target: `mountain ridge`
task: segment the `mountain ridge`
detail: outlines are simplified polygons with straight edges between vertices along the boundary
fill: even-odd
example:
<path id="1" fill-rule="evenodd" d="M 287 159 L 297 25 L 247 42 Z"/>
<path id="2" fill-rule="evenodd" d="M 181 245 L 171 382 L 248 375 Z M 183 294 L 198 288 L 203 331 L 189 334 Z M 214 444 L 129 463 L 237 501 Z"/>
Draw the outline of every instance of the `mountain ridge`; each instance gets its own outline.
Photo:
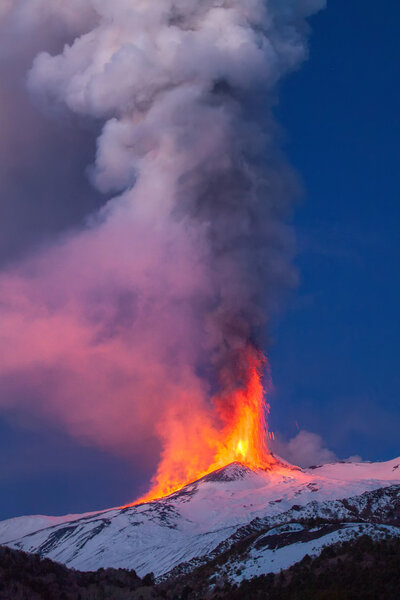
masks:
<path id="1" fill-rule="evenodd" d="M 362 513 L 366 508 L 364 494 L 371 494 L 367 498 L 376 511 L 389 509 L 391 501 L 395 503 L 393 510 L 398 510 L 397 500 L 400 495 L 400 458 L 381 463 L 333 463 L 306 469 L 301 469 L 278 459 L 273 469 L 252 468 L 239 462 L 233 463 L 209 474 L 166 497 L 136 505 L 62 517 L 21 517 L 0 523 L 0 543 L 16 549 L 39 554 L 79 570 L 88 571 L 109 567 L 135 569 L 140 576 L 152 571 L 158 577 L 164 577 L 182 565 L 198 566 L 214 559 L 214 555 L 224 551 L 224 545 L 247 530 L 252 536 L 254 523 L 263 523 L 265 528 L 284 525 L 289 517 L 293 521 L 301 519 L 324 518 L 327 522 L 326 509 L 336 514 L 335 518 L 350 521 L 350 514 L 342 502 L 347 502 L 355 511 L 353 522 L 367 523 L 372 532 L 378 534 L 378 525 L 371 516 L 366 521 Z M 287 543 L 281 552 L 283 564 L 287 565 L 291 555 L 301 555 L 305 547 L 300 535 L 288 535 L 283 531 Z M 272 567 L 272 557 L 266 549 L 262 561 L 258 560 L 261 570 L 248 564 L 244 572 L 259 574 Z M 374 500 L 376 490 L 386 490 L 381 497 L 381 505 Z M 345 537 L 355 527 L 344 525 L 340 529 Z M 327 542 L 338 540 L 338 534 L 331 530 Z M 226 570 L 224 576 L 231 577 Z"/>

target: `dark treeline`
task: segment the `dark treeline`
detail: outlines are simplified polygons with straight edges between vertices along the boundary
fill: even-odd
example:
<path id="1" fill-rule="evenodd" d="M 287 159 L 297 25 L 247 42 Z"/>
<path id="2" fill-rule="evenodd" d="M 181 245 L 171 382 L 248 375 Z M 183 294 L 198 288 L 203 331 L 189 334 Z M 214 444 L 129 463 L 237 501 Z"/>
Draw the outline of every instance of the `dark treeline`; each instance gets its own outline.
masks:
<path id="1" fill-rule="evenodd" d="M 0 600 L 130 600 L 140 597 L 144 598 L 151 597 L 154 580 L 150 574 L 141 580 L 134 571 L 107 569 L 101 569 L 92 573 L 85 573 L 69 569 L 48 559 L 41 558 L 37 555 L 30 555 L 26 553 L 5 548 L 0 548 Z"/>

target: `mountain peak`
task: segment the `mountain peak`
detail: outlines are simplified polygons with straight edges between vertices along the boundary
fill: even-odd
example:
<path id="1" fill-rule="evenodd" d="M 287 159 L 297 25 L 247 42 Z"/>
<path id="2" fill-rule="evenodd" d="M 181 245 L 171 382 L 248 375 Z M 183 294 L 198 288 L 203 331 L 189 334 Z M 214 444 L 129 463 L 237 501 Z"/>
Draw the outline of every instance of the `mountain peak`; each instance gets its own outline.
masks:
<path id="1" fill-rule="evenodd" d="M 249 467 L 240 462 L 233 462 L 207 475 L 202 478 L 203 481 L 214 482 L 225 482 L 241 480 L 246 478 L 249 474 L 255 472 Z"/>
<path id="2" fill-rule="evenodd" d="M 202 482 L 231 482 L 245 479 L 250 475 L 256 475 L 269 474 L 273 472 L 282 472 L 283 469 L 286 472 L 303 471 L 298 467 L 290 464 L 279 457 L 271 454 L 271 462 L 263 467 L 259 466 L 254 466 L 243 463 L 239 461 L 235 461 L 204 476 L 197 481 Z"/>

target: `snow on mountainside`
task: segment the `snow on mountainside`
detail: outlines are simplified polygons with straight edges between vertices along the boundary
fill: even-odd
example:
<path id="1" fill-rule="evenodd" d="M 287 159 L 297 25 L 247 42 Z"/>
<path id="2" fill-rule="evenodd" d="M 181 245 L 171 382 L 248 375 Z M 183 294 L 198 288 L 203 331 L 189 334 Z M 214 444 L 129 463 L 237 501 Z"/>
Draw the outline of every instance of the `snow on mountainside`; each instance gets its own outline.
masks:
<path id="1" fill-rule="evenodd" d="M 205 556 L 183 563 L 171 571 L 167 576 L 175 578 L 193 572 L 200 571 L 202 581 L 213 580 L 217 577 L 235 582 L 270 572 L 278 572 L 301 560 L 306 554 L 317 555 L 326 546 L 351 539 L 361 534 L 369 535 L 377 539 L 387 536 L 400 537 L 400 483 L 387 487 L 380 488 L 355 497 L 338 500 L 314 501 L 304 506 L 294 505 L 290 510 L 277 515 L 254 519 L 251 523 L 237 529 L 233 535 L 223 542 L 212 552 Z"/>
<path id="2" fill-rule="evenodd" d="M 134 568 L 140 576 L 152 570 L 158 577 L 173 570 L 191 569 L 234 547 L 242 535 L 267 535 L 269 529 L 317 516 L 327 518 L 331 515 L 348 522 L 345 526 L 320 530 L 321 535 L 306 531 L 300 522 L 293 538 L 284 530 L 279 561 L 270 554 L 274 549 L 267 543 L 261 548 L 248 548 L 248 564 L 243 565 L 243 577 L 273 569 L 274 565 L 292 563 L 311 551 L 306 544 L 314 543 L 316 553 L 319 544 L 330 543 L 339 536 L 339 529 L 345 536 L 355 529 L 355 522 L 369 522 L 372 529 L 387 526 L 397 532 L 396 523 L 391 523 L 390 510 L 395 514 L 400 504 L 400 459 L 384 463 L 339 463 L 306 469 L 299 469 L 279 460 L 272 470 L 253 469 L 235 462 L 185 487 L 166 498 L 136 506 L 58 518 L 42 517 L 24 517 L 0 523 L 0 543 L 29 552 L 37 552 L 54 560 L 81 570 L 95 570 L 101 567 Z M 374 512 L 383 514 L 382 521 L 374 522 Z M 225 574 L 242 569 L 227 565 Z M 269 541 L 278 542 L 275 534 L 270 534 Z"/>

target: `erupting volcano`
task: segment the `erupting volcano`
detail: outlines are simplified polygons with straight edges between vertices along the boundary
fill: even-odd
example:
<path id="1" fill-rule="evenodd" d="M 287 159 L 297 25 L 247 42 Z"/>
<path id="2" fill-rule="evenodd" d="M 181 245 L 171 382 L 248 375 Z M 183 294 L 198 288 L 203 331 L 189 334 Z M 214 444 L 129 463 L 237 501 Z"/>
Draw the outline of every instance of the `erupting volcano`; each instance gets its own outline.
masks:
<path id="1" fill-rule="evenodd" d="M 26 408 L 59 425 L 85 445 L 93 445 L 156 471 L 148 493 L 140 501 L 164 496 L 213 471 L 236 461 L 253 468 L 267 469 L 275 463 L 268 449 L 268 370 L 261 348 L 268 348 L 268 325 L 285 292 L 298 282 L 293 264 L 294 242 L 290 220 L 297 183 L 278 146 L 274 116 L 277 82 L 307 56 L 307 18 L 321 7 L 325 0 L 272 1 L 250 0 L 76 0 L 67 10 L 65 1 L 41 0 L 41 10 L 49 17 L 45 27 L 55 25 L 54 39 L 27 32 L 25 38 L 35 40 L 26 81 L 37 105 L 54 120 L 65 114 L 68 126 L 80 128 L 85 120 L 96 154 L 89 177 L 98 194 L 99 209 L 81 223 L 0 272 L 0 344 L 4 350 L 0 367 L 0 396 L 8 407 Z M 9 33 L 37 27 L 28 3 L 21 0 L 2 12 L 8 41 L 19 38 Z"/>
<path id="2" fill-rule="evenodd" d="M 219 418 L 220 428 L 208 423 L 203 423 L 202 439 L 206 440 L 206 446 L 194 448 L 186 438 L 181 439 L 182 447 L 175 445 L 173 455 L 164 455 L 153 482 L 153 486 L 147 494 L 139 499 L 136 503 L 148 501 L 162 497 L 181 489 L 183 486 L 231 463 L 237 461 L 252 468 L 266 468 L 277 462 L 268 450 L 267 441 L 268 436 L 267 417 L 269 409 L 263 384 L 263 377 L 266 364 L 266 360 L 261 351 L 249 346 L 236 358 L 232 366 L 240 383 L 235 390 L 229 385 L 224 393 L 212 399 L 212 403 Z"/>
<path id="3" fill-rule="evenodd" d="M 115 507 L 104 511 L 96 497 L 97 512 L 54 517 L 37 516 L 16 518 L 0 523 L 0 544 L 45 556 L 80 570 L 127 568 L 152 581 L 151 574 L 174 581 L 174 587 L 124 589 L 125 574 L 115 574 L 122 597 L 217 597 L 229 590 L 243 598 L 242 590 L 227 587 L 245 578 L 281 571 L 303 558 L 341 540 L 364 532 L 365 525 L 373 535 L 400 535 L 400 458 L 386 463 L 331 462 L 336 456 L 329 450 L 315 452 L 314 436 L 303 431 L 286 445 L 293 463 L 322 466 L 296 466 L 270 453 L 268 421 L 271 384 L 267 358 L 271 329 L 286 293 L 298 283 L 292 213 L 299 185 L 282 152 L 275 115 L 278 82 L 308 57 L 308 18 L 326 4 L 321 0 L 0 0 L 0 95 L 0 122 L 8 127 L 0 145 L 0 176 L 5 173 L 5 217 L 22 212 L 13 194 L 28 194 L 24 202 L 34 207 L 36 179 L 61 214 L 71 203 L 71 220 L 40 237 L 29 237 L 26 254 L 18 251 L 0 267 L 0 417 L 10 412 L 12 426 L 19 421 L 64 431 L 59 446 L 50 435 L 43 448 L 60 448 L 58 461 L 69 454 L 70 436 L 79 450 L 90 445 L 100 451 L 81 463 L 97 480 L 92 461 L 99 461 L 101 475 L 107 474 L 107 460 L 122 460 L 124 492 L 101 481 L 101 489 L 117 493 L 110 501 Z M 42 462 L 36 458 L 36 436 L 24 446 L 35 450 L 26 465 L 18 451 L 3 471 L 12 490 L 23 476 L 29 482 L 42 481 Z M 43 498 L 63 481 L 51 458 L 41 492 Z M 8 450 L 24 432 L 16 428 L 8 439 L 8 424 L 1 419 Z M 81 470 L 74 474 L 67 460 L 68 487 L 82 480 Z M 25 143 L 15 145 L 11 122 Z M 89 191 L 86 208 L 73 206 Z M 97 574 L 108 590 L 109 572 Z M 58 564 L 56 581 L 66 578 Z M 33 223 L 46 221 L 39 210 Z M 92 587 L 93 573 L 83 579 Z M 23 154 L 20 170 L 13 168 Z M 300 461 L 299 444 L 306 450 Z M 281 580 L 290 585 L 291 574 Z"/>

